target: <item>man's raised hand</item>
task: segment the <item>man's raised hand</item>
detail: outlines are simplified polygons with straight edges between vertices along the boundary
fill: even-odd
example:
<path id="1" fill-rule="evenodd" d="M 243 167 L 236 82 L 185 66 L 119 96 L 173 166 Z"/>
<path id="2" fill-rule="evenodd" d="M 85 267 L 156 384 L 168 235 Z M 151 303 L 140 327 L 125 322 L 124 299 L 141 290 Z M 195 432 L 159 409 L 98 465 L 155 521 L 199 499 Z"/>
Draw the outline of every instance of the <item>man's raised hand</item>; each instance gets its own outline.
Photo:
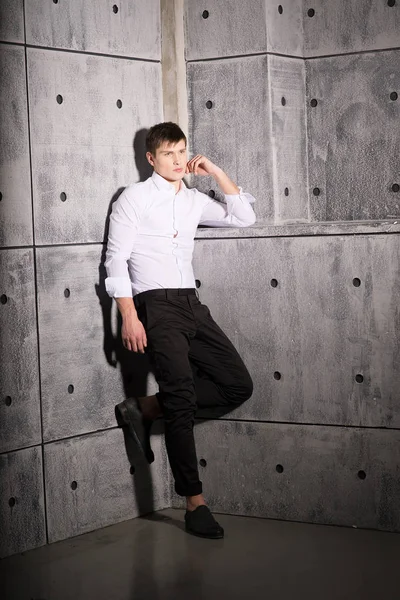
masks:
<path id="1" fill-rule="evenodd" d="M 220 169 L 205 156 L 198 154 L 188 161 L 186 168 L 186 174 L 192 173 L 195 175 L 214 175 Z"/>

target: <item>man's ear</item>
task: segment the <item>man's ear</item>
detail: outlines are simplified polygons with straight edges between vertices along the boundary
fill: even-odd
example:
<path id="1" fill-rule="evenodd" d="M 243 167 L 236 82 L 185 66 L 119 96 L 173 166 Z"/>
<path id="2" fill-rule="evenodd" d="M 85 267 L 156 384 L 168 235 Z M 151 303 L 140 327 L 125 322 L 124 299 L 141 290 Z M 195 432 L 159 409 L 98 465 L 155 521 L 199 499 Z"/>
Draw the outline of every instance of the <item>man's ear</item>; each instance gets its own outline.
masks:
<path id="1" fill-rule="evenodd" d="M 149 152 L 147 152 L 146 155 L 146 157 L 151 166 L 155 167 L 154 166 L 154 162 L 152 154 Z"/>

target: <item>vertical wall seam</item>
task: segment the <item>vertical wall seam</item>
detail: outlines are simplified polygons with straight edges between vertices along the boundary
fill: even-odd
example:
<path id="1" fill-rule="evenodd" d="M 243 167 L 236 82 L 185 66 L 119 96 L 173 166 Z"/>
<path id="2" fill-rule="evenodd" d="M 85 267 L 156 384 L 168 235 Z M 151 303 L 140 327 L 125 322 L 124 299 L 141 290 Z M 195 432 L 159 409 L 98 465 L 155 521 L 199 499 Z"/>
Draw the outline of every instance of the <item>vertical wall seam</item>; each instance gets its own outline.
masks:
<path id="1" fill-rule="evenodd" d="M 186 134 L 188 133 L 188 107 L 185 50 L 184 13 L 184 0 L 161 0 L 161 34 L 162 46 L 161 50 L 162 90 L 164 119 L 177 122 Z"/>
<path id="2" fill-rule="evenodd" d="M 310 159 L 309 152 L 310 148 L 309 139 L 308 116 L 308 87 L 307 66 L 306 59 L 304 59 L 304 116 L 305 138 L 306 165 L 306 182 L 305 180 L 306 188 L 307 212 L 308 218 L 308 222 L 311 222 L 311 209 L 310 186 Z"/>
<path id="3" fill-rule="evenodd" d="M 49 544 L 48 525 L 48 520 L 46 494 L 45 463 L 44 447 L 43 424 L 42 389 L 41 374 L 40 351 L 39 324 L 38 289 L 37 272 L 37 258 L 35 234 L 34 206 L 33 197 L 33 181 L 32 158 L 31 125 L 30 113 L 29 92 L 28 63 L 26 32 L 26 1 L 24 0 L 23 3 L 24 42 L 25 64 L 26 90 L 27 110 L 28 138 L 29 160 L 31 191 L 31 205 L 32 227 L 33 253 L 34 284 L 35 298 L 36 327 L 37 343 L 37 365 L 38 373 L 39 403 L 41 436 L 42 470 L 43 492 L 44 518 L 46 544 Z"/>
<path id="4" fill-rule="evenodd" d="M 268 56 L 267 61 L 267 75 L 268 97 L 267 116 L 269 127 L 269 131 L 271 156 L 272 186 L 274 213 L 274 223 L 276 223 L 280 216 L 280 200 L 278 196 L 279 190 L 277 183 L 278 175 L 276 153 L 276 149 L 274 141 L 273 114 L 273 98 L 271 80 L 271 60 Z"/>
<path id="5" fill-rule="evenodd" d="M 187 67 L 186 54 L 186 36 L 185 13 L 185 0 L 175 0 L 175 13 L 176 27 L 179 28 L 178 32 L 181 42 L 181 51 L 178 60 L 178 117 L 186 134 L 190 133 L 189 132 L 188 103 Z"/>
<path id="6" fill-rule="evenodd" d="M 306 57 L 305 20 L 306 19 L 305 14 L 306 9 L 305 0 L 303 0 L 302 5 L 301 19 L 302 35 L 302 57 L 304 69 L 304 115 L 305 137 L 306 169 L 305 177 L 307 209 L 307 214 L 308 222 L 311 222 L 311 209 L 310 186 L 310 178 L 309 176 L 310 170 L 309 149 L 310 151 L 308 121 L 308 105 L 307 101 L 308 95 L 307 61 Z"/>

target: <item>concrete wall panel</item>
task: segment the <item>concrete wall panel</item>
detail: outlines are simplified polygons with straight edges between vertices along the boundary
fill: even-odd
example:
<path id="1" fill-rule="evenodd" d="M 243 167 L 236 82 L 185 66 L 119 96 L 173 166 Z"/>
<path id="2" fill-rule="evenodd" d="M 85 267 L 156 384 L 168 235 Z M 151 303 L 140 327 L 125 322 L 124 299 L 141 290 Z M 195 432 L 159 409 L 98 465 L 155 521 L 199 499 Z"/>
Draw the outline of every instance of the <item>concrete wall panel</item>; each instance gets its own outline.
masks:
<path id="1" fill-rule="evenodd" d="M 200 299 L 209 306 L 211 313 L 237 348 L 254 379 L 255 387 L 252 399 L 231 414 L 236 418 L 307 423 L 381 427 L 400 427 L 400 338 L 398 304 L 400 289 L 400 248 L 398 235 L 356 237 L 202 240 L 196 242 L 194 257 L 195 275 L 201 282 Z M 358 288 L 352 283 L 357 277 L 360 281 Z M 277 287 L 270 285 L 275 278 Z"/>
<path id="2" fill-rule="evenodd" d="M 160 60 L 161 56 L 160 43 L 160 0 L 139 0 L 113 3 L 106 0 L 75 0 L 71 2 L 60 1 L 56 4 L 39 0 L 25 0 L 27 36 L 27 43 L 35 45 L 142 58 Z"/>
<path id="3" fill-rule="evenodd" d="M 210 508 L 217 512 L 315 523 L 378 529 L 400 532 L 398 501 L 400 493 L 400 432 L 368 429 L 243 422 L 213 421 L 195 425 L 195 433 L 198 459 L 206 459 L 206 467 L 200 467 L 200 476 Z M 182 500 L 174 496 L 174 507 L 182 506 Z"/>
<path id="4" fill-rule="evenodd" d="M 118 429 L 107 431 L 45 445 L 45 475 L 47 483 L 46 492 L 48 515 L 49 541 L 52 542 L 77 535 L 115 523 L 170 506 L 170 478 L 162 436 L 152 436 L 152 447 L 155 454 L 155 462 L 150 466 L 137 456 L 134 465 L 135 471 L 132 475 L 122 430 Z"/>
<path id="5" fill-rule="evenodd" d="M 376 1 L 362 4 L 357 0 L 343 0 L 327 3 L 322 0 L 316 0 L 310 7 L 302 0 L 290 0 L 280 5 L 272 0 L 257 0 L 257 2 L 226 1 L 210 0 L 205 7 L 200 5 L 194 0 L 186 0 L 186 30 L 187 60 L 195 60 L 240 55 L 266 51 L 305 57 L 398 47 L 399 43 L 400 16 L 396 6 L 391 7 L 385 2 Z M 202 17 L 207 8 L 208 18 Z"/>
<path id="6" fill-rule="evenodd" d="M 304 6 L 304 57 L 382 49 L 398 47 L 400 43 L 400 13 L 397 1 L 391 8 L 386 0 L 382 1 L 376 0 L 365 2 L 357 0 L 336 0 L 330 3 L 323 0 L 314 0 L 313 2 Z M 313 9 L 315 13 L 311 18 L 308 14 L 309 9 Z"/>
<path id="7" fill-rule="evenodd" d="M 24 32 L 24 23 L 23 0 L 1 0 L 0 5 L 0 41 L 18 42 L 23 43 L 25 35 Z M 1 52 L 3 52 L 4 48 L 1 48 Z"/>
<path id="8" fill-rule="evenodd" d="M 68 247 L 40 248 L 37 252 L 39 319 L 44 437 L 47 441 L 109 427 L 115 426 L 114 406 L 125 398 L 124 385 L 122 378 L 121 365 L 124 361 L 128 369 L 131 364 L 131 374 L 135 374 L 135 369 L 143 368 L 143 363 L 136 363 L 134 354 L 120 347 L 117 338 L 116 307 L 104 292 L 104 282 L 99 286 L 100 302 L 95 287 L 99 282 L 99 273 L 105 269 L 100 266 L 102 249 L 101 245 Z"/>
<path id="9" fill-rule="evenodd" d="M 272 0 L 257 0 L 250 2 L 243 2 L 239 0 L 212 0 L 202 7 L 196 0 L 186 0 L 185 22 L 186 40 L 186 60 L 197 60 L 266 52 L 276 52 L 298 56 L 302 56 L 303 48 L 303 0 L 287 0 L 283 6 L 283 12 L 279 12 L 279 5 Z"/>
<path id="10" fill-rule="evenodd" d="M 148 63 L 103 57 L 75 55 L 66 53 L 30 49 L 28 55 L 29 92 L 31 111 L 33 176 L 36 242 L 40 244 L 103 241 L 105 220 L 110 202 L 118 189 L 141 178 L 140 166 L 144 163 L 145 148 L 140 147 L 140 156 L 135 156 L 137 132 L 162 120 L 161 72 L 159 64 Z M 57 95 L 62 96 L 62 104 L 57 103 Z M 122 108 L 117 108 L 117 100 L 122 100 Z M 62 193 L 66 194 L 66 201 L 59 199 Z"/>
<path id="11" fill-rule="evenodd" d="M 400 193 L 392 190 L 394 184 L 399 185 L 400 125 L 400 102 L 391 99 L 391 94 L 400 90 L 399 50 L 385 53 L 336 57 L 306 61 L 307 79 L 310 210 L 312 219 L 322 221 L 384 219 L 400 217 Z M 315 99 L 319 103 L 313 108 L 309 103 Z M 313 194 L 314 187 L 320 190 L 319 196 Z"/>
<path id="12" fill-rule="evenodd" d="M 270 149 L 265 149 L 265 155 L 272 153 L 273 161 L 273 176 L 275 208 L 275 222 L 308 221 L 307 162 L 306 126 L 305 103 L 305 74 L 304 61 L 300 60 L 275 56 L 269 56 L 269 65 L 272 141 Z"/>
<path id="13" fill-rule="evenodd" d="M 186 0 L 185 22 L 186 42 L 186 60 L 191 60 L 248 54 L 266 51 L 266 29 L 265 0 L 254 0 L 250 2 L 243 2 L 236 0 L 209 0 L 204 6 L 196 0 Z"/>
<path id="14" fill-rule="evenodd" d="M 270 142 L 269 105 L 267 81 L 268 75 L 268 56 L 262 56 L 201 63 L 188 63 L 189 120 L 190 126 L 189 135 L 193 154 L 204 154 L 226 171 L 229 176 L 246 191 L 252 193 L 257 200 L 255 211 L 258 219 L 272 218 L 274 213 L 272 183 L 272 159 L 268 150 Z M 206 193 L 211 189 L 216 189 L 214 181 L 210 178 L 198 177 L 193 179 L 193 185 Z M 211 108 L 206 108 L 209 101 L 213 103 Z"/>
<path id="15" fill-rule="evenodd" d="M 269 52 L 273 52 L 295 56 L 303 56 L 304 22 L 304 0 L 285 0 L 285 3 L 280 4 L 274 0 L 265 0 L 266 4 L 267 32 L 267 47 Z M 283 8 L 281 13 L 279 7 Z"/>
<path id="16" fill-rule="evenodd" d="M 41 439 L 37 348 L 37 334 L 34 280 L 33 251 L 29 249 L 0 250 L 0 333 L 0 379 L 1 383 L 0 420 L 0 452 L 9 451 L 29 445 L 40 443 Z"/>
<path id="17" fill-rule="evenodd" d="M 22 552 L 44 545 L 46 541 L 44 505 L 42 457 L 41 447 L 33 447 L 15 452 L 0 455 L 0 496 L 1 500 L 0 519 L 0 558 Z"/>
<path id="18" fill-rule="evenodd" d="M 0 151 L 0 246 L 32 245 L 32 223 L 31 190 L 28 131 L 25 61 L 25 53 L 24 48 L 2 44 L 0 50 L 0 136 L 1 140 Z"/>

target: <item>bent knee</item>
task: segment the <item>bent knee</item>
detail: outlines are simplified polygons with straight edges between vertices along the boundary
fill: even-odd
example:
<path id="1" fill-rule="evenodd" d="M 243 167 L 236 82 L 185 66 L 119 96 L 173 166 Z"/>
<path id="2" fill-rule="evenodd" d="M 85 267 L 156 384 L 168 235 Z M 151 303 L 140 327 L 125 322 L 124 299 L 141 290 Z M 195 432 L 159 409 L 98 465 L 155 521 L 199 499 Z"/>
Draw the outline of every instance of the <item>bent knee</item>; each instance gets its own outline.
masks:
<path id="1" fill-rule="evenodd" d="M 240 380 L 236 385 L 234 391 L 234 401 L 236 404 L 240 404 L 246 401 L 252 396 L 254 387 L 252 379 L 250 375 L 246 373 Z"/>
<path id="2" fill-rule="evenodd" d="M 249 376 L 243 386 L 242 392 L 242 396 L 244 400 L 244 401 L 249 399 L 252 396 L 254 388 L 253 382 L 250 376 Z"/>

